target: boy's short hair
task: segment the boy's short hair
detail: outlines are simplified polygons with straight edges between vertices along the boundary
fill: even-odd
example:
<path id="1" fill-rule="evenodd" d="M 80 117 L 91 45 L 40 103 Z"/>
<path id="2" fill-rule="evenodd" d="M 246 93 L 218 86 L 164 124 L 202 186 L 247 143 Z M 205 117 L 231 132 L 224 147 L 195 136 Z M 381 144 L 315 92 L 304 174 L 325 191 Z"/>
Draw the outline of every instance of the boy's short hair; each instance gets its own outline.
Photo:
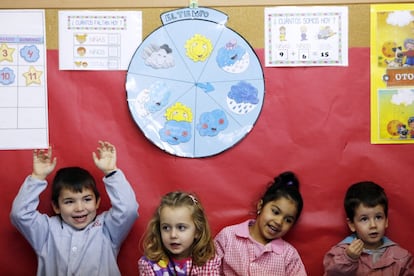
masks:
<path id="1" fill-rule="evenodd" d="M 373 182 L 369 181 L 365 181 L 356 183 L 350 186 L 347 191 L 344 200 L 344 206 L 347 217 L 350 221 L 354 221 L 355 212 L 356 208 L 362 204 L 367 207 L 374 207 L 378 205 L 383 206 L 384 210 L 385 216 L 388 217 L 388 200 L 385 192 L 383 188 L 379 185 Z"/>
<path id="2" fill-rule="evenodd" d="M 92 175 L 86 170 L 82 168 L 78 167 L 65 167 L 57 171 L 52 184 L 52 201 L 55 206 L 59 206 L 58 203 L 59 196 L 62 189 L 68 189 L 74 192 L 81 192 L 85 189 L 91 189 L 95 195 L 97 201 L 100 197 L 99 191 L 96 186 L 96 183 Z"/>

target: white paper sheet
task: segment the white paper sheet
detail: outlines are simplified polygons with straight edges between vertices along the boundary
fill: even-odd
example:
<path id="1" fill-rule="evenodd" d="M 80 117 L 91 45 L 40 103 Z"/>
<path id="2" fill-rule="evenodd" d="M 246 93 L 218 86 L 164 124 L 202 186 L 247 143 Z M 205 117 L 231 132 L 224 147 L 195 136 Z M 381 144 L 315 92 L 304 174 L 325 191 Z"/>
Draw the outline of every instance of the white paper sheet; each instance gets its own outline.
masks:
<path id="1" fill-rule="evenodd" d="M 45 15 L 43 10 L 0 10 L 0 32 L 0 149 L 21 149 L 44 148 L 48 147 L 48 125 L 46 55 Z"/>
<path id="2" fill-rule="evenodd" d="M 283 7 L 265 8 L 265 65 L 268 67 L 300 66 L 348 66 L 348 7 L 315 6 L 313 7 Z"/>
<path id="3" fill-rule="evenodd" d="M 59 70 L 127 70 L 131 57 L 142 40 L 142 16 L 140 11 L 59 11 Z"/>

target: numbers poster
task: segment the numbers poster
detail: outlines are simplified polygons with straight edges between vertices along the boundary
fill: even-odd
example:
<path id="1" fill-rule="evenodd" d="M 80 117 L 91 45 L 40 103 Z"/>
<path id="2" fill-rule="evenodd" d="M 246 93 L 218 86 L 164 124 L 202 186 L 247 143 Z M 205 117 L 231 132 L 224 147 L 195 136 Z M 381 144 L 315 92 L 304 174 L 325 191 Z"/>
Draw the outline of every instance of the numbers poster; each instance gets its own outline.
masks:
<path id="1" fill-rule="evenodd" d="M 45 22 L 44 10 L 0 10 L 0 22 L 5 23 L 0 25 L 0 149 L 21 149 L 44 148 L 48 147 L 48 121 L 46 67 Z"/>
<path id="2" fill-rule="evenodd" d="M 414 4 L 380 4 L 382 5 L 371 5 L 371 110 L 371 143 L 382 144 L 399 144 L 414 143 Z"/>
<path id="3" fill-rule="evenodd" d="M 348 66 L 348 7 L 337 7 L 321 6 L 319 7 L 283 7 L 265 8 L 264 24 L 265 28 L 265 63 L 266 67 L 305 66 Z"/>

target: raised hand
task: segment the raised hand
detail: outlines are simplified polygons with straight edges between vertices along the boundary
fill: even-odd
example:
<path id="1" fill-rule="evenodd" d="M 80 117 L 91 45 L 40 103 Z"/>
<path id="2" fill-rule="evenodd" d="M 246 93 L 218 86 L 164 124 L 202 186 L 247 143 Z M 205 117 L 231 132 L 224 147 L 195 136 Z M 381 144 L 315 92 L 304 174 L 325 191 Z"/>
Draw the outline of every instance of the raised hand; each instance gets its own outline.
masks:
<path id="1" fill-rule="evenodd" d="M 108 142 L 106 141 L 98 141 L 99 145 L 97 149 L 98 153 L 94 152 L 93 151 L 92 156 L 96 166 L 106 175 L 113 171 L 117 169 L 116 164 L 116 150 L 114 146 Z"/>
<path id="2" fill-rule="evenodd" d="M 52 149 L 50 146 L 47 150 L 42 149 L 38 150 L 34 150 L 33 153 L 33 168 L 32 177 L 42 180 L 46 179 L 47 176 L 55 169 L 56 165 L 57 162 L 56 157 L 52 158 Z"/>

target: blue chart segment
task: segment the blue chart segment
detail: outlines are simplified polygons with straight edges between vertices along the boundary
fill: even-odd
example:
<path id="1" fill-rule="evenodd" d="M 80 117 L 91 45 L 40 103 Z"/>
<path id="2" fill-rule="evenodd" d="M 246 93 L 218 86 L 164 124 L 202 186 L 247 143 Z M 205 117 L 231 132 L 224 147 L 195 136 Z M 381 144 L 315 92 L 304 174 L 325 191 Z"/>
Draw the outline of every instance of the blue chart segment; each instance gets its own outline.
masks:
<path id="1" fill-rule="evenodd" d="M 192 158 L 205 157 L 218 154 L 230 148 L 239 142 L 251 131 L 261 112 L 264 98 L 264 77 L 260 62 L 251 46 L 243 37 L 225 26 L 227 15 L 216 10 L 208 8 L 184 8 L 161 14 L 162 26 L 147 36 L 137 49 L 132 58 L 127 73 L 126 81 L 127 101 L 132 117 L 145 136 L 159 148 L 173 155 Z"/>

